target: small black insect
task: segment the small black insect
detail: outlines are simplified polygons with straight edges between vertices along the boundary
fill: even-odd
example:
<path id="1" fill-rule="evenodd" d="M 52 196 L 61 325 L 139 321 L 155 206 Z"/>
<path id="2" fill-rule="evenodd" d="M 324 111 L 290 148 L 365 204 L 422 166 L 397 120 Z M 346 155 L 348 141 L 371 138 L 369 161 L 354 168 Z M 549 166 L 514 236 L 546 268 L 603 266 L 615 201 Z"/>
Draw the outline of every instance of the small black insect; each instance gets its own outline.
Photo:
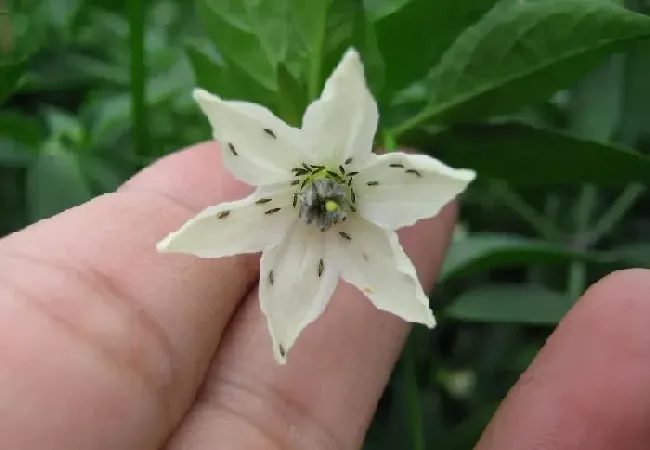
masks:
<path id="1" fill-rule="evenodd" d="M 230 212 L 229 210 L 225 210 L 223 211 L 222 211 L 217 214 L 217 218 L 219 219 L 223 219 L 229 216 Z"/>
<path id="2" fill-rule="evenodd" d="M 228 146 L 230 150 L 233 155 L 237 156 L 238 154 L 235 149 L 234 145 L 232 143 L 228 143 Z"/>
<path id="3" fill-rule="evenodd" d="M 272 129 L 266 128 L 264 130 L 265 133 L 274 139 L 278 139 L 277 138 L 275 134 Z"/>
<path id="4" fill-rule="evenodd" d="M 341 231 L 339 233 L 340 236 L 349 241 L 351 241 L 352 240 L 350 235 L 348 233 Z"/>
<path id="5" fill-rule="evenodd" d="M 270 215 L 275 213 L 281 210 L 281 208 L 277 207 L 275 208 L 270 209 L 266 211 L 265 210 L 265 215 Z"/>

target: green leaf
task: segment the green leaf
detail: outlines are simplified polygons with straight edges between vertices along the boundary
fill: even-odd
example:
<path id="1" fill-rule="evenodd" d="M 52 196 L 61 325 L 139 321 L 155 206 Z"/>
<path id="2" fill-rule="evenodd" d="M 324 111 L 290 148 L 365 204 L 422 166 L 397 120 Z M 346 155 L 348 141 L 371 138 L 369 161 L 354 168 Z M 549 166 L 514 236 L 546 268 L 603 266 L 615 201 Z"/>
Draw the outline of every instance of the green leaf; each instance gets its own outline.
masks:
<path id="1" fill-rule="evenodd" d="M 623 105 L 623 122 L 621 126 L 621 137 L 623 141 L 631 145 L 635 144 L 640 137 L 650 136 L 650 84 L 647 80 L 650 80 L 650 42 L 645 41 L 636 43 L 625 56 L 625 87 Z"/>
<path id="2" fill-rule="evenodd" d="M 45 0 L 40 5 L 38 11 L 39 16 L 41 16 L 43 21 L 47 23 L 61 31 L 65 31 L 70 26 L 82 5 L 82 0 Z"/>
<path id="3" fill-rule="evenodd" d="M 7 167 L 23 168 L 29 165 L 37 153 L 37 147 L 45 137 L 45 131 L 42 125 L 33 117 L 9 111 L 0 114 L 0 165 Z"/>
<path id="4" fill-rule="evenodd" d="M 7 62 L 0 61 L 0 104 L 16 89 L 24 70 L 24 63 L 20 62 Z"/>
<path id="5" fill-rule="evenodd" d="M 409 3 L 413 2 L 413 0 L 364 0 L 364 7 L 368 13 L 369 19 L 375 21 L 395 13 L 397 12 Z"/>
<path id="6" fill-rule="evenodd" d="M 627 10 L 608 0 L 506 0 L 496 7 L 474 26 L 465 31 L 445 54 L 430 78 L 431 94 L 428 106 L 417 116 L 399 126 L 397 131 L 404 131 L 426 121 L 445 122 L 482 117 L 514 110 L 529 103 L 543 100 L 559 89 L 568 86 L 609 53 L 635 40 L 650 36 L 650 18 Z"/>
<path id="7" fill-rule="evenodd" d="M 32 149 L 41 143 L 46 137 L 46 130 L 39 120 L 32 116 L 8 110 L 0 113 L 0 136 L 9 139 Z"/>
<path id="8" fill-rule="evenodd" d="M 445 316 L 459 320 L 474 322 L 509 323 L 548 325 L 556 325 L 572 306 L 573 302 L 563 294 L 548 289 L 538 285 L 505 285 L 493 284 L 480 287 L 466 292 L 454 300 L 445 310 Z"/>
<path id="9" fill-rule="evenodd" d="M 583 140 L 564 133 L 525 125 L 518 123 L 507 123 L 498 125 L 482 125 L 462 126 L 446 130 L 434 136 L 433 148 L 439 149 L 441 158 L 447 163 L 456 166 L 464 166 L 475 169 L 480 176 L 500 178 L 515 183 L 573 183 L 590 182 L 610 186 L 622 186 L 634 181 L 647 182 L 650 178 L 650 158 L 630 150 L 593 141 Z"/>
<path id="10" fill-rule="evenodd" d="M 35 221 L 52 216 L 67 209 L 85 202 L 93 196 L 87 180 L 83 174 L 78 156 L 67 151 L 56 143 L 48 143 L 40 154 L 38 158 L 28 170 L 26 187 L 28 215 L 31 221 Z"/>
<path id="11" fill-rule="evenodd" d="M 196 85 L 215 94 L 228 99 L 241 99 L 267 105 L 271 104 L 276 94 L 261 85 L 252 77 L 236 65 L 227 63 L 212 52 L 201 49 L 197 46 L 188 46 L 187 53 L 194 71 Z"/>
<path id="12" fill-rule="evenodd" d="M 389 99 L 391 94 L 404 88 L 427 74 L 433 66 L 437 64 L 441 57 L 461 32 L 474 23 L 493 6 L 496 0 L 412 0 L 408 2 L 396 0 L 389 1 L 381 0 L 366 0 L 366 7 L 370 16 L 376 18 L 375 26 L 379 48 L 387 64 L 385 90 L 381 96 Z"/>
<path id="13" fill-rule="evenodd" d="M 25 147 L 14 141 L 0 137 L 0 167 L 17 168 L 23 168 L 28 166 L 34 157 L 34 154 L 25 149 Z"/>
<path id="14" fill-rule="evenodd" d="M 598 260 L 595 255 L 576 251 L 540 240 L 527 238 L 515 235 L 491 233 L 473 233 L 470 237 L 462 239 L 452 243 L 443 265 L 440 280 L 445 281 L 453 277 L 462 275 L 472 272 L 483 271 L 499 267 L 519 265 L 527 265 L 533 263 L 566 263 L 577 260 Z"/>
<path id="15" fill-rule="evenodd" d="M 623 55 L 616 54 L 607 59 L 594 70 L 581 80 L 571 94 L 571 131 L 578 136 L 601 142 L 610 142 L 619 124 L 623 99 L 623 76 L 624 62 Z"/>
<path id="16" fill-rule="evenodd" d="M 99 193 L 114 192 L 120 185 L 126 181 L 126 177 L 118 173 L 116 169 L 110 165 L 108 161 L 102 160 L 98 158 L 88 157 L 82 161 L 84 172 L 87 176 L 88 180 L 94 191 Z"/>
<path id="17" fill-rule="evenodd" d="M 81 145 L 85 137 L 85 130 L 83 125 L 77 117 L 61 109 L 53 107 L 47 107 L 45 115 L 50 128 L 51 139 L 56 140 L 62 140 L 77 145 Z"/>
<path id="18" fill-rule="evenodd" d="M 263 0 L 198 0 L 198 13 L 202 20 L 209 38 L 227 61 L 237 65 L 247 74 L 269 90 L 277 90 L 277 64 L 285 58 L 288 46 L 287 18 L 288 14 L 286 0 L 267 1 Z"/>
<path id="19" fill-rule="evenodd" d="M 291 53 L 299 54 L 303 65 L 302 72 L 308 88 L 308 99 L 313 100 L 319 95 L 325 78 L 337 63 L 342 51 L 341 46 L 348 47 L 354 32 L 355 16 L 361 5 L 360 1 L 340 0 L 316 0 L 308 2 L 301 0 L 290 0 L 289 6 L 291 25 L 295 30 L 296 38 L 292 45 Z M 331 55 L 335 58 L 327 58 Z"/>
<path id="20" fill-rule="evenodd" d="M 375 31 L 364 9 L 359 6 L 355 14 L 352 46 L 358 50 L 361 55 L 364 65 L 365 76 L 372 93 L 379 93 L 383 87 L 386 68 L 385 62 L 379 50 Z"/>
<path id="21" fill-rule="evenodd" d="M 608 253 L 612 255 L 612 257 L 627 264 L 628 267 L 633 267 L 650 269 L 650 243 L 640 242 L 642 243 L 627 244 L 618 246 L 611 249 Z"/>

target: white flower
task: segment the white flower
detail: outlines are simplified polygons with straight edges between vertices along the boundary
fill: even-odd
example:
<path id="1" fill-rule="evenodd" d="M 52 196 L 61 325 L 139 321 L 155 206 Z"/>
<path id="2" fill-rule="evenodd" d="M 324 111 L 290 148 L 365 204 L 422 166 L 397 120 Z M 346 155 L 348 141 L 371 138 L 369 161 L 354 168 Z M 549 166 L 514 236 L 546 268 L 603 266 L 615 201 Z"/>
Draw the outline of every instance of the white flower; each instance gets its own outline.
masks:
<path id="1" fill-rule="evenodd" d="M 378 121 L 377 105 L 366 85 L 361 61 L 357 51 L 349 50 L 326 83 L 321 97 L 308 107 L 300 130 L 290 127 L 262 106 L 246 102 L 226 101 L 203 90 L 197 89 L 193 95 L 212 125 L 214 137 L 221 145 L 224 162 L 237 178 L 257 187 L 255 193 L 244 199 L 207 208 L 157 245 L 159 251 L 191 254 L 208 259 L 262 251 L 259 286 L 261 309 L 266 316 L 276 358 L 281 364 L 303 329 L 323 312 L 340 278 L 358 287 L 377 308 L 396 314 L 405 320 L 434 327 L 435 321 L 413 265 L 400 246 L 395 230 L 436 214 L 475 178 L 474 171 L 453 169 L 428 156 L 399 153 L 376 155 L 371 152 Z"/>

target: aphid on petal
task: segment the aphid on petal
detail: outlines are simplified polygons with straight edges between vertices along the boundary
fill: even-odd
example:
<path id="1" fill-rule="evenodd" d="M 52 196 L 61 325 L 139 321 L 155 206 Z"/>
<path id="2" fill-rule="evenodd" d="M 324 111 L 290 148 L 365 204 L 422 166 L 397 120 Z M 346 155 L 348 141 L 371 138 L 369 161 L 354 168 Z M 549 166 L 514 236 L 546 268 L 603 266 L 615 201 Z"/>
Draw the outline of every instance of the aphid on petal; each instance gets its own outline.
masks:
<path id="1" fill-rule="evenodd" d="M 292 128 L 261 105 L 237 101 L 227 101 L 198 88 L 193 96 L 211 124 L 214 137 L 221 145 L 224 164 L 239 179 L 257 187 L 255 194 L 240 200 L 207 208 L 157 245 L 160 252 L 186 253 L 206 258 L 219 258 L 241 253 L 262 252 L 259 289 L 261 309 L 266 317 L 276 360 L 282 364 L 304 328 L 319 317 L 341 278 L 359 288 L 378 308 L 392 312 L 405 320 L 434 327 L 435 320 L 411 262 L 398 242 L 396 230 L 436 214 L 466 188 L 476 175 L 472 170 L 450 168 L 432 157 L 397 152 L 381 155 L 372 154 L 372 147 L 378 120 L 377 105 L 366 84 L 362 62 L 357 51 L 348 50 L 326 82 L 321 97 L 309 105 L 303 117 L 301 129 Z"/>

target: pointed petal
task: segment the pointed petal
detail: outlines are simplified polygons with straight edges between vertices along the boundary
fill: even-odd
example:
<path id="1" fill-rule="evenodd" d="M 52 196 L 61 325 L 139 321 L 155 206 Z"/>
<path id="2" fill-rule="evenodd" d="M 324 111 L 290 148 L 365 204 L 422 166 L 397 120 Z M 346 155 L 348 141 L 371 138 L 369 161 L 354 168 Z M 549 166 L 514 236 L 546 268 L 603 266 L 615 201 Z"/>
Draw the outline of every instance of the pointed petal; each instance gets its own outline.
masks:
<path id="1" fill-rule="evenodd" d="M 396 315 L 407 321 L 421 323 L 431 328 L 435 327 L 435 320 L 429 306 L 429 301 L 417 277 L 414 266 L 399 244 L 396 233 L 382 228 L 356 215 L 339 226 L 338 230 L 348 234 L 339 239 L 336 247 L 338 252 L 337 259 L 341 265 L 341 278 L 354 285 L 365 294 L 378 309 L 384 310 Z"/>
<path id="2" fill-rule="evenodd" d="M 209 121 L 213 130 L 214 139 L 220 143 L 225 164 L 234 175 L 241 180 L 253 185 L 267 184 L 289 179 L 292 175 L 291 169 L 298 166 L 301 160 L 300 151 L 300 131 L 289 126 L 262 106 L 253 103 L 226 101 L 201 89 L 196 89 L 193 96 Z"/>
<path id="3" fill-rule="evenodd" d="M 336 261 L 330 256 L 328 248 L 325 244 L 328 235 L 320 232 L 313 226 L 309 226 L 301 222 L 296 222 L 288 233 L 286 239 L 279 244 L 262 253 L 259 292 L 262 312 L 265 314 L 272 339 L 275 358 L 280 363 L 285 364 L 287 354 L 304 328 L 322 314 L 337 284 L 338 274 Z"/>
<path id="4" fill-rule="evenodd" d="M 468 184 L 475 178 L 475 172 L 467 169 L 454 169 L 431 157 L 424 155 L 411 155 L 397 152 L 378 156 L 373 154 L 374 162 L 362 170 L 355 178 L 354 187 L 358 201 L 357 210 L 367 219 L 385 228 L 395 229 L 414 224 L 417 220 L 434 216 L 448 203 L 467 188 Z"/>
<path id="5" fill-rule="evenodd" d="M 296 220 L 298 214 L 292 205 L 293 194 L 285 188 L 279 192 L 277 188 L 273 194 L 261 195 L 261 191 L 241 200 L 225 203 L 207 208 L 182 226 L 180 230 L 172 233 L 157 245 L 158 251 L 162 252 L 190 254 L 205 258 L 220 258 L 245 253 L 256 253 L 281 241 L 286 234 L 291 222 Z"/>
<path id="6" fill-rule="evenodd" d="M 351 158 L 350 168 L 361 167 L 371 154 L 373 141 L 377 129 L 378 115 L 377 105 L 366 85 L 363 64 L 357 51 L 349 50 L 343 57 L 339 64 L 325 84 L 321 97 L 310 105 L 304 115 L 302 128 L 309 143 L 309 154 L 315 159 L 311 162 L 326 164 L 335 167 Z"/>

